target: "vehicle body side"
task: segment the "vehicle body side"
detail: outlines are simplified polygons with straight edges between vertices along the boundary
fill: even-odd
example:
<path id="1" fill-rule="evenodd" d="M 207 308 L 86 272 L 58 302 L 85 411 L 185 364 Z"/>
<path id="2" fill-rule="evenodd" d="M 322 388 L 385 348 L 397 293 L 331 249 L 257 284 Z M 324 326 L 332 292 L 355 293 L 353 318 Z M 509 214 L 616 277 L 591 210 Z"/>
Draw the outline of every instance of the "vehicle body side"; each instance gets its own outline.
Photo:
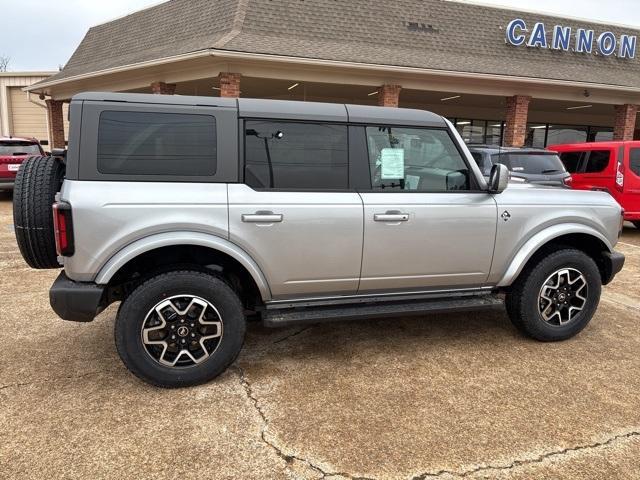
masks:
<path id="1" fill-rule="evenodd" d="M 640 221 L 640 141 L 609 141 L 607 142 L 595 142 L 555 145 L 550 145 L 547 149 L 559 152 L 565 164 L 569 161 L 568 156 L 572 155 L 579 162 L 576 166 L 572 161 L 572 167 L 568 167 L 576 170 L 572 175 L 572 188 L 578 190 L 600 190 L 609 193 L 624 208 L 625 220 Z M 609 157 L 606 166 L 598 171 L 588 171 L 587 164 L 591 163 L 591 156 L 607 152 Z M 623 182 L 617 175 L 620 168 L 623 175 Z M 618 184 L 617 180 L 622 181 L 622 185 Z"/>
<path id="2" fill-rule="evenodd" d="M 72 204 L 76 254 L 62 259 L 67 277 L 75 282 L 92 282 L 113 288 L 119 273 L 139 257 L 161 249 L 168 254 L 154 257 L 154 262 L 171 262 L 169 247 L 212 250 L 240 265 L 254 282 L 262 302 L 356 295 L 509 287 L 532 256 L 550 242 L 576 235 L 592 239 L 602 252 L 612 252 L 617 239 L 621 208 L 605 193 L 516 185 L 497 195 L 487 192 L 484 178 L 456 132 L 443 118 L 424 112 L 399 109 L 391 115 L 371 107 L 270 101 L 210 98 L 204 105 L 202 97 L 174 97 L 171 105 L 143 103 L 137 95 L 130 96 L 130 104 L 119 105 L 107 98 L 109 94 L 84 94 L 71 102 L 71 139 L 67 159 L 67 175 L 59 199 Z M 241 158 L 240 162 L 219 161 L 216 173 L 208 178 L 131 178 L 101 174 L 96 167 L 97 122 L 101 111 L 124 109 L 151 111 L 183 111 L 196 109 L 217 119 L 218 159 Z M 352 177 L 347 190 L 315 192 L 254 189 L 243 183 L 243 121 L 253 118 L 269 118 L 313 122 L 330 122 L 350 126 L 349 166 Z M 381 124 L 420 126 L 448 129 L 466 159 L 476 186 L 475 190 L 443 193 L 373 192 L 364 142 L 357 141 L 363 126 Z M 409 221 L 401 225 L 367 222 L 368 217 L 385 210 L 407 212 Z M 244 214 L 282 212 L 287 221 L 275 227 L 268 222 L 248 224 L 241 221 Z"/>

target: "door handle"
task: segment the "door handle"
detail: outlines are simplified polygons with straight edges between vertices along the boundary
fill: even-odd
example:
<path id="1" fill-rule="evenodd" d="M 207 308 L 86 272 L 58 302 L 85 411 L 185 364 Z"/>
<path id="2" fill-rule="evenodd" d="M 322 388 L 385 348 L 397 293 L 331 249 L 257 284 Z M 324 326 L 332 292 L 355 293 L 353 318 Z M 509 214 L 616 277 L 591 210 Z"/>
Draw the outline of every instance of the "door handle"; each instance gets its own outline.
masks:
<path id="1" fill-rule="evenodd" d="M 275 214 L 272 212 L 257 212 L 253 214 L 242 214 L 241 218 L 242 222 L 249 223 L 273 223 L 282 222 L 283 218 L 283 214 Z"/>
<path id="2" fill-rule="evenodd" d="M 403 222 L 409 220 L 409 214 L 396 212 L 387 212 L 383 214 L 380 213 L 374 214 L 374 221 L 381 222 Z"/>

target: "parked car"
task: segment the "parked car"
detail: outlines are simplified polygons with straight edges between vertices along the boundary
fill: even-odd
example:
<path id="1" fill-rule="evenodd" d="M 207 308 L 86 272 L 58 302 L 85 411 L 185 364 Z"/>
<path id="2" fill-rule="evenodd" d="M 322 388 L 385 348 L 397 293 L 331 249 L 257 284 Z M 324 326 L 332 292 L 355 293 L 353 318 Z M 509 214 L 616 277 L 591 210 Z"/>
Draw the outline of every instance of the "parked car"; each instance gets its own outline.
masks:
<path id="1" fill-rule="evenodd" d="M 623 267 L 624 255 L 613 251 L 621 229 L 621 208 L 608 193 L 545 188 L 524 184 L 507 187 L 509 171 L 503 164 L 494 165 L 487 183 L 452 124 L 439 115 L 420 110 L 305 102 L 134 94 L 86 93 L 74 96 L 70 105 L 70 141 L 66 158 L 36 157 L 26 161 L 18 173 L 14 211 L 16 237 L 23 257 L 32 268 L 63 268 L 50 290 L 50 304 L 62 319 L 88 322 L 112 302 L 121 302 L 115 322 L 115 345 L 125 365 L 141 379 L 166 388 L 208 382 L 232 364 L 243 343 L 247 316 L 258 316 L 265 325 L 273 327 L 311 322 L 502 306 L 505 297 L 508 315 L 519 330 L 540 341 L 559 341 L 575 335 L 589 323 L 597 307 L 601 289 Z"/>
<path id="2" fill-rule="evenodd" d="M 37 155 L 44 155 L 44 151 L 36 139 L 12 137 L 0 137 L 0 190 L 13 190 L 14 186 L 15 177 L 22 162 L 30 156 Z"/>
<path id="3" fill-rule="evenodd" d="M 636 227 L 640 229 L 640 141 L 608 141 L 557 145 L 550 145 L 547 149 L 558 152 L 565 167 L 571 174 L 573 179 L 572 188 L 582 190 L 601 190 L 610 193 L 623 208 L 625 220 L 631 221 Z"/>
<path id="4" fill-rule="evenodd" d="M 557 154 L 541 149 L 527 148 L 504 147 L 493 145 L 483 145 L 473 144 L 468 146 L 471 154 L 485 176 L 488 176 L 493 165 L 498 163 L 506 165 L 510 172 L 513 179 L 541 185 L 558 186 L 569 186 L 571 181 L 571 176 L 565 169 Z"/>

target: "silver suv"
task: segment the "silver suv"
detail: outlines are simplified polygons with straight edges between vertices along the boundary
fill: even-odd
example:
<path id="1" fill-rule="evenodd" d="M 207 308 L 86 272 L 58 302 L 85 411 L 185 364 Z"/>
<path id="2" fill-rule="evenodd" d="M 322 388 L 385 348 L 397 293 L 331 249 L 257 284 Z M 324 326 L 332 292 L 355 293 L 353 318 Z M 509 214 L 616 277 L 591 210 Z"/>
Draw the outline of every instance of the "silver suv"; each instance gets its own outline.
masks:
<path id="1" fill-rule="evenodd" d="M 233 362 L 242 347 L 247 319 L 258 318 L 267 326 L 493 307 L 503 304 L 517 329 L 541 341 L 565 340 L 581 331 L 594 315 L 602 287 L 623 267 L 624 256 L 613 251 L 622 225 L 621 208 L 608 194 L 522 185 L 507 185 L 508 171 L 504 165 L 495 165 L 487 182 L 456 131 L 446 119 L 427 111 L 365 106 L 263 100 L 133 94 L 85 93 L 71 99 L 69 150 L 56 157 L 32 157 L 18 171 L 14 205 L 15 231 L 22 255 L 33 268 L 64 268 L 50 290 L 50 304 L 62 319 L 88 322 L 112 302 L 121 302 L 115 324 L 115 344 L 124 363 L 138 377 L 157 386 L 174 387 L 197 384 L 215 378 Z"/>

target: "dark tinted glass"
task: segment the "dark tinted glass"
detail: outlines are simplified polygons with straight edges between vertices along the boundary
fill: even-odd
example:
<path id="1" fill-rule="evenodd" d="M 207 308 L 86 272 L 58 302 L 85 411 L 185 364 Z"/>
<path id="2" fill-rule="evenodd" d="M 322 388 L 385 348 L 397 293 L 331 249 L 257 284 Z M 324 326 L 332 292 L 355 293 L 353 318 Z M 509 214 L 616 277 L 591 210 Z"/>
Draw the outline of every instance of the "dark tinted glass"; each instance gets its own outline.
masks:
<path id="1" fill-rule="evenodd" d="M 186 114 L 113 111 L 101 112 L 99 123 L 97 153 L 98 172 L 108 174 L 147 175 L 203 176 L 212 176 L 216 170 L 216 125 L 214 116 Z"/>
<path id="2" fill-rule="evenodd" d="M 297 189 L 311 189 L 315 190 L 344 189 L 348 188 L 348 152 L 347 127 L 343 125 L 308 123 L 261 121 L 247 121 L 245 129 L 245 183 L 253 188 Z"/>
<path id="3" fill-rule="evenodd" d="M 549 175 L 566 172 L 560 159 L 556 154 L 544 153 L 510 153 L 506 154 L 493 155 L 493 160 L 507 165 L 510 170 L 516 173 L 533 174 L 549 174 Z"/>
<path id="4" fill-rule="evenodd" d="M 598 151 L 600 150 L 594 150 L 589 152 L 589 156 L 584 173 L 595 173 L 602 172 L 607 166 L 609 162 L 610 156 L 610 152 L 607 150 Z"/>
<path id="5" fill-rule="evenodd" d="M 390 127 L 366 127 L 370 168 L 373 189 L 386 190 L 410 190 L 438 192 L 470 189 L 470 174 L 466 164 L 447 131 L 434 129 Z"/>
<path id="6" fill-rule="evenodd" d="M 560 153 L 560 158 L 566 169 L 569 173 L 575 173 L 579 171 L 581 161 L 584 157 L 585 153 L 584 151 L 573 151 L 569 152 L 564 152 Z"/>
<path id="7" fill-rule="evenodd" d="M 40 149 L 38 145 L 30 142 L 13 141 L 0 141 L 0 155 L 5 155 L 9 156 L 13 155 L 32 154 L 36 155 L 40 154 Z"/>
<path id="8" fill-rule="evenodd" d="M 640 148 L 631 148 L 630 151 L 629 168 L 633 171 L 635 175 L 640 176 Z"/>

